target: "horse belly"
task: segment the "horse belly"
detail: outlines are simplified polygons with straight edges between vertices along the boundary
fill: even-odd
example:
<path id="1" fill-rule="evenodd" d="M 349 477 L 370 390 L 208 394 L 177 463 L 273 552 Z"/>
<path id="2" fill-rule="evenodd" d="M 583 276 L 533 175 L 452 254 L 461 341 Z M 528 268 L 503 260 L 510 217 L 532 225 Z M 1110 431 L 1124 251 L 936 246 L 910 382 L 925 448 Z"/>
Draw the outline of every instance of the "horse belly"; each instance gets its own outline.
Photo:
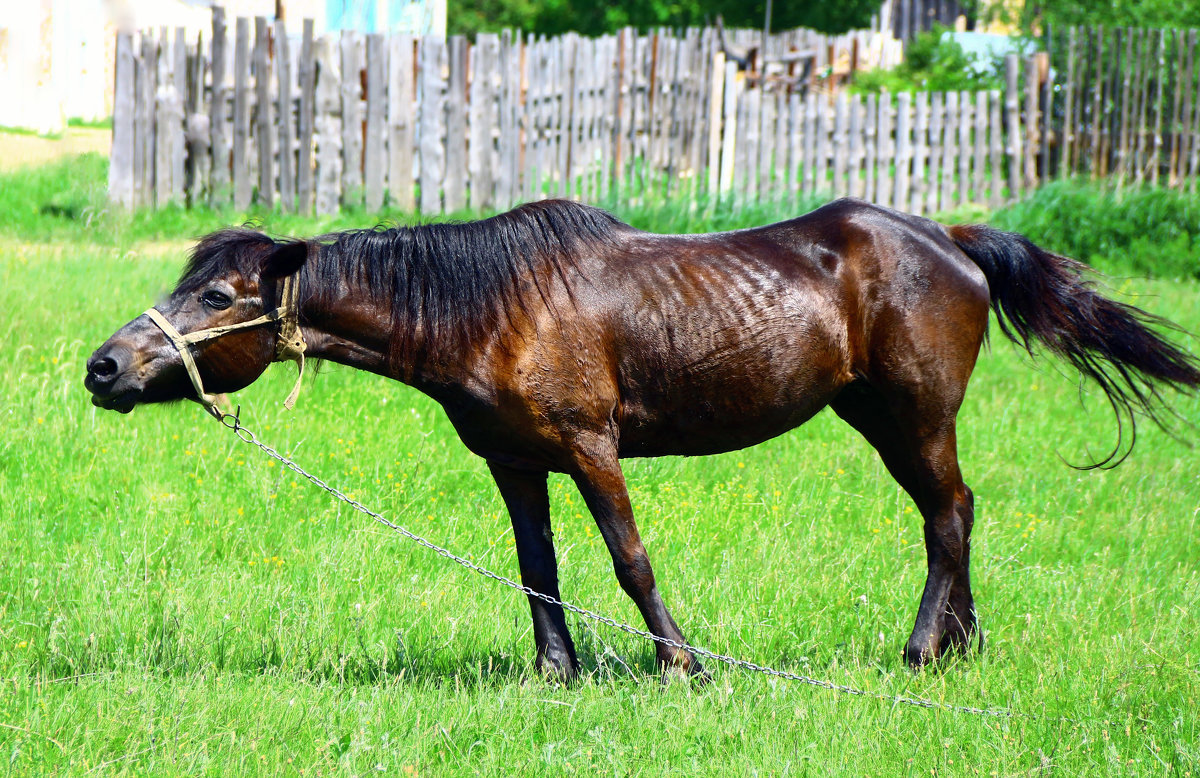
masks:
<path id="1" fill-rule="evenodd" d="M 637 355 L 623 360 L 620 425 L 620 452 L 622 456 L 697 455 L 726 452 L 757 444 L 799 426 L 823 408 L 852 377 L 846 367 L 844 339 L 816 317 L 790 315 L 759 318 L 746 327 L 663 327 L 666 336 L 633 352 Z"/>

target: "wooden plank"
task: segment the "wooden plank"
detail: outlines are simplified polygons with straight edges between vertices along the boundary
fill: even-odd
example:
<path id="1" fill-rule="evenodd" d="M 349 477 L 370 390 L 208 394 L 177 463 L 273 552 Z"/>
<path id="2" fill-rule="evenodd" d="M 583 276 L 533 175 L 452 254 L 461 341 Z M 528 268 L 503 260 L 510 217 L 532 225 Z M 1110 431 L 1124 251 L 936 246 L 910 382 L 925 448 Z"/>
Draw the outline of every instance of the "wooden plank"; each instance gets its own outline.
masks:
<path id="1" fill-rule="evenodd" d="M 418 61 L 420 90 L 419 99 L 418 139 L 420 170 L 420 211 L 424 214 L 437 214 L 442 212 L 442 189 L 445 173 L 445 80 L 442 75 L 447 57 L 445 42 L 435 37 L 425 37 L 420 40 Z"/>
<path id="2" fill-rule="evenodd" d="M 134 160 L 136 99 L 136 71 L 132 35 L 126 31 L 117 34 L 115 49 L 115 66 L 113 127 L 108 178 L 108 200 L 118 208 L 131 209 L 135 206 Z"/>
<path id="3" fill-rule="evenodd" d="M 1039 96 L 1038 101 L 1040 113 L 1039 130 L 1039 185 L 1049 183 L 1051 170 L 1051 152 L 1052 128 L 1054 124 L 1054 94 L 1051 67 L 1054 43 L 1053 30 L 1048 27 L 1045 36 L 1044 51 L 1039 54 Z"/>
<path id="4" fill-rule="evenodd" d="M 1076 82 L 1077 78 L 1078 28 L 1073 26 L 1068 29 L 1067 40 L 1067 56 L 1066 79 L 1064 87 L 1064 108 L 1063 129 L 1059 146 L 1059 177 L 1065 179 L 1072 175 L 1075 146 L 1077 141 L 1077 129 L 1076 124 L 1082 117 L 1077 111 L 1076 104 L 1079 93 L 1079 86 Z"/>
<path id="5" fill-rule="evenodd" d="M 334 38 L 323 36 L 314 42 L 313 46 L 316 69 L 314 115 L 315 149 L 315 183 L 314 208 L 318 215 L 337 213 L 341 196 L 342 160 L 341 142 L 342 144 L 340 48 Z"/>
<path id="6" fill-rule="evenodd" d="M 152 35 L 142 33 L 138 48 L 140 54 L 135 56 L 135 116 L 133 170 L 134 207 L 152 204 L 153 150 L 154 137 L 153 128 L 153 106 L 156 74 L 153 62 L 155 48 Z"/>
<path id="7" fill-rule="evenodd" d="M 1158 186 L 1164 146 L 1163 127 L 1164 76 L 1166 72 L 1166 60 L 1165 51 L 1166 41 L 1163 29 L 1157 29 L 1153 31 L 1154 39 L 1151 53 L 1154 58 L 1152 68 L 1154 83 L 1152 94 L 1152 103 L 1153 127 L 1149 152 L 1150 157 L 1147 174 L 1151 186 Z"/>
<path id="8" fill-rule="evenodd" d="M 174 141 L 180 134 L 176 125 L 177 101 L 172 75 L 172 59 L 168 34 L 165 27 L 160 30 L 156 63 L 158 88 L 154 100 L 155 122 L 154 188 L 154 205 L 161 208 L 169 202 L 173 194 L 172 163 Z"/>
<path id="9" fill-rule="evenodd" d="M 314 24 L 312 18 L 304 19 L 300 57 L 298 62 L 299 102 L 297 119 L 298 131 L 298 151 L 296 185 L 297 190 L 296 208 L 300 213 L 309 214 L 313 212 L 314 185 L 313 170 L 314 160 L 313 156 L 316 98 L 316 58 L 314 48 Z"/>
<path id="10" fill-rule="evenodd" d="M 723 199 L 732 193 L 734 183 L 737 129 L 737 109 L 739 101 L 738 96 L 740 84 L 738 77 L 738 64 L 728 60 L 725 64 L 724 82 L 723 127 L 721 153 L 720 194 Z"/>
<path id="11" fill-rule="evenodd" d="M 886 207 L 890 207 L 892 202 L 892 163 L 894 156 L 893 121 L 894 107 L 891 94 L 885 91 L 880 94 L 878 109 L 878 130 L 875 138 L 878 145 L 877 158 L 878 167 L 876 179 L 876 202 Z"/>
<path id="12" fill-rule="evenodd" d="M 342 132 L 341 142 L 342 160 L 342 204 L 349 206 L 360 205 L 363 201 L 363 118 L 362 72 L 364 68 L 363 45 L 361 36 L 354 31 L 344 30 L 340 36 L 341 106 Z"/>
<path id="13" fill-rule="evenodd" d="M 388 99 L 388 193 L 390 205 L 403 212 L 410 213 L 415 210 L 414 151 L 415 130 L 414 123 L 414 42 L 412 36 L 405 34 L 396 34 L 389 38 L 387 101 Z"/>
<path id="14" fill-rule="evenodd" d="M 236 23 L 234 69 L 234 92 L 232 166 L 234 193 L 234 208 L 244 210 L 249 207 L 253 193 L 249 164 L 250 104 L 251 97 L 250 78 L 249 18 L 238 17 Z"/>
<path id="15" fill-rule="evenodd" d="M 785 198 L 788 187 L 787 175 L 789 170 L 788 155 L 789 150 L 788 137 L 789 120 L 787 98 L 786 92 L 781 88 L 773 93 L 773 99 L 775 106 L 775 113 L 773 179 L 773 186 L 772 199 L 778 202 Z"/>
<path id="16" fill-rule="evenodd" d="M 524 114 L 524 102 L 522 98 L 522 78 L 527 61 L 521 37 L 513 34 L 511 30 L 505 30 L 501 35 L 498 56 L 501 79 L 498 98 L 499 134 L 497 141 L 498 163 L 494 200 L 495 208 L 507 208 L 515 203 L 521 190 L 520 172 L 522 168 L 522 157 L 521 132 L 528 133 L 528 128 L 523 126 Z"/>
<path id="17" fill-rule="evenodd" d="M 788 119 L 789 129 L 788 133 L 789 147 L 789 185 L 788 202 L 794 205 L 799 202 L 801 189 L 801 180 L 803 161 L 802 143 L 804 110 L 801 95 L 797 92 L 793 92 L 788 95 Z"/>
<path id="18" fill-rule="evenodd" d="M 805 95 L 804 101 L 803 124 L 803 193 L 806 199 L 814 198 L 816 189 L 817 121 L 817 97 L 813 90 L 809 90 Z"/>
<path id="19" fill-rule="evenodd" d="M 387 53 L 386 41 L 382 34 L 374 33 L 366 36 L 366 117 L 364 147 L 364 200 L 366 209 L 370 212 L 378 212 L 383 206 L 387 165 L 385 141 L 386 137 L 385 128 L 387 105 L 386 99 Z"/>
<path id="20" fill-rule="evenodd" d="M 893 207 L 906 212 L 910 210 L 910 169 L 912 161 L 912 94 L 904 90 L 897 95 L 897 108 L 895 128 L 895 174 L 892 201 Z"/>
<path id="21" fill-rule="evenodd" d="M 926 190 L 927 194 L 924 212 L 931 214 L 936 214 L 943 210 L 941 178 L 944 173 L 942 169 L 945 116 L 945 93 L 937 92 L 930 96 L 930 114 L 929 137 L 930 141 Z"/>
<path id="22" fill-rule="evenodd" d="M 278 120 L 277 125 L 278 168 L 279 172 L 278 183 L 281 208 L 286 213 L 296 212 L 295 143 L 295 129 L 293 95 L 293 80 L 289 41 L 285 23 L 281 20 L 275 20 L 275 68 L 278 98 L 277 112 Z"/>
<path id="23" fill-rule="evenodd" d="M 971 173 L 972 149 L 971 135 L 974 123 L 973 103 L 969 92 L 960 92 L 958 97 L 959 105 L 957 156 L 958 168 L 956 204 L 961 205 L 968 202 Z"/>
<path id="24" fill-rule="evenodd" d="M 928 157 L 928 140 L 930 115 L 929 102 L 930 93 L 923 91 L 915 93 L 913 131 L 913 156 L 911 168 L 912 184 L 908 207 L 910 211 L 919 215 L 925 212 L 928 190 L 928 183 L 929 174 L 926 169 Z"/>
<path id="25" fill-rule="evenodd" d="M 1003 204 L 1003 187 L 1004 175 L 1002 166 L 1003 154 L 1003 133 L 1001 115 L 1001 95 L 999 91 L 991 91 L 988 100 L 990 108 L 988 121 L 989 127 L 989 143 L 990 191 L 988 202 L 989 208 L 995 210 Z"/>
<path id="26" fill-rule="evenodd" d="M 869 94 L 866 98 L 866 111 L 864 115 L 864 161 L 865 167 L 864 198 L 872 202 L 877 202 L 878 135 L 879 129 L 878 123 L 879 117 L 879 95 Z M 819 160 L 817 173 L 819 180 L 823 172 Z M 823 99 L 817 105 L 825 105 Z"/>
<path id="27" fill-rule="evenodd" d="M 1024 157 L 1021 130 L 1020 106 L 1018 87 L 1019 59 L 1016 54 L 1008 54 L 1005 59 L 1005 77 L 1006 81 L 1005 104 L 1007 119 L 1007 152 L 1009 159 L 1008 181 L 1009 185 L 1009 199 L 1014 200 L 1020 199 L 1023 192 L 1022 161 Z"/>
<path id="28" fill-rule="evenodd" d="M 1133 80 L 1136 67 L 1133 44 L 1135 37 L 1133 30 L 1117 28 L 1114 32 L 1114 48 L 1118 56 L 1116 69 L 1122 79 L 1118 105 L 1115 110 L 1118 116 L 1117 125 L 1119 127 L 1115 149 L 1115 176 L 1119 185 L 1125 178 L 1129 177 L 1132 164 L 1132 138 L 1135 131 L 1131 123 L 1131 107 L 1135 102 L 1135 94 L 1133 90 Z"/>
<path id="29" fill-rule="evenodd" d="M 835 128 L 833 142 L 833 183 L 832 190 L 835 197 L 844 197 L 851 193 L 851 188 L 848 180 L 849 154 L 849 126 L 850 116 L 848 94 L 844 91 L 840 91 L 836 98 L 835 105 Z"/>
<path id="30" fill-rule="evenodd" d="M 447 56 L 449 69 L 446 97 L 446 140 L 444 188 L 444 208 L 447 213 L 460 212 L 466 205 L 467 140 L 466 109 L 467 45 L 463 35 L 450 36 Z"/>
<path id="31" fill-rule="evenodd" d="M 174 39 L 171 49 L 171 84 L 170 107 L 171 111 L 170 146 L 171 182 L 169 200 L 173 204 L 182 205 L 185 201 L 185 163 L 187 154 L 185 126 L 187 98 L 187 49 L 186 32 L 183 27 L 176 27 L 174 33 Z"/>
<path id="32" fill-rule="evenodd" d="M 563 40 L 560 52 L 560 75 L 558 81 L 560 93 L 558 122 L 559 132 L 558 162 L 559 180 L 559 197 L 571 198 L 575 196 L 575 177 L 573 169 L 573 156 L 576 151 L 575 145 L 577 94 L 577 56 L 581 47 L 579 35 L 568 33 Z"/>
<path id="33" fill-rule="evenodd" d="M 1182 109 L 1184 74 L 1181 70 L 1184 59 L 1184 37 L 1181 30 L 1172 30 L 1170 34 L 1174 45 L 1174 60 L 1170 78 L 1173 86 L 1170 115 L 1167 122 L 1168 143 L 1167 175 L 1167 187 L 1176 187 L 1179 179 L 1179 145 L 1180 135 L 1178 129 Z"/>
<path id="34" fill-rule="evenodd" d="M 210 132 L 211 136 L 211 173 L 209 191 L 209 206 L 215 208 L 228 202 L 230 195 L 230 166 L 231 142 L 228 115 L 229 88 L 227 81 L 227 36 L 224 7 L 215 4 L 212 9 L 211 70 Z"/>
<path id="35" fill-rule="evenodd" d="M 273 208 L 275 187 L 274 172 L 274 122 L 271 97 L 270 30 L 266 17 L 258 16 L 255 20 L 255 48 L 254 52 L 256 107 L 255 133 L 259 175 L 258 184 L 257 202 L 268 209 Z"/>
<path id="36" fill-rule="evenodd" d="M 470 51 L 470 76 L 468 170 L 470 180 L 469 203 L 472 210 L 478 212 L 491 207 L 493 200 L 495 165 L 492 132 L 496 124 L 495 98 L 498 80 L 497 65 L 499 50 L 499 37 L 495 34 L 481 33 L 477 36 L 475 45 Z"/>
<path id="37" fill-rule="evenodd" d="M 604 38 L 603 70 L 596 75 L 603 81 L 603 92 L 601 138 L 601 165 L 599 183 L 599 198 L 602 203 L 610 202 L 611 187 L 614 180 L 615 155 L 617 146 L 617 124 L 619 120 L 619 82 L 620 72 L 617 55 L 618 37 L 610 35 Z"/>
<path id="38" fill-rule="evenodd" d="M 1181 145 L 1181 179 L 1193 179 L 1196 172 L 1196 164 L 1197 140 L 1192 131 L 1192 118 L 1196 110 L 1200 105 L 1200 99 L 1196 99 L 1196 87 L 1200 85 L 1197 81 L 1195 69 L 1195 53 L 1197 41 L 1197 30 L 1191 28 L 1187 32 L 1186 53 L 1184 63 L 1185 84 L 1183 113 L 1180 121 Z"/>
<path id="39" fill-rule="evenodd" d="M 725 54 L 721 51 L 713 52 L 708 108 L 709 112 L 708 135 L 707 180 L 707 190 L 710 197 L 716 197 L 719 191 L 722 132 L 721 116 L 724 105 L 724 90 L 726 82 L 725 71 Z"/>
<path id="40" fill-rule="evenodd" d="M 1103 51 L 1104 47 L 1104 34 L 1102 26 L 1097 26 L 1091 30 L 1093 48 L 1092 57 L 1093 67 L 1091 121 L 1090 146 L 1091 174 L 1093 178 L 1098 178 L 1104 170 L 1106 161 L 1101 140 L 1103 130 L 1104 100 L 1104 86 L 1105 79 Z M 1009 196 L 1014 200 L 1021 195 L 1018 189 Z M 1008 55 L 1015 59 L 1016 55 Z M 1006 69 L 1009 67 L 1006 59 Z"/>
<path id="41" fill-rule="evenodd" d="M 199 205 L 205 200 L 210 179 L 210 156 L 211 140 L 209 118 L 204 102 L 206 61 L 202 33 L 198 33 L 196 46 L 186 46 L 186 67 L 187 75 L 184 124 L 186 144 L 185 174 L 186 206 L 191 207 Z"/>
<path id="42" fill-rule="evenodd" d="M 971 194 L 971 202 L 982 204 L 986 201 L 984 183 L 986 164 L 988 121 L 988 101 L 989 93 L 981 90 L 975 93 L 974 124 L 974 149 L 972 171 Z"/>
<path id="43" fill-rule="evenodd" d="M 828 178 L 828 164 L 831 154 L 831 140 L 830 136 L 833 120 L 833 112 L 828 101 L 822 95 L 817 102 L 817 138 L 815 171 L 817 192 L 819 196 L 828 198 L 830 189 L 830 182 Z"/>
<path id="44" fill-rule="evenodd" d="M 941 171 L 941 187 L 940 202 L 942 211 L 949 211 L 959 205 L 957 198 L 956 175 L 958 152 L 958 129 L 961 119 L 959 104 L 959 94 L 955 92 L 947 92 L 944 97 L 945 115 L 943 129 Z"/>
<path id="45" fill-rule="evenodd" d="M 774 148 L 774 104 L 771 94 L 759 87 L 757 112 L 750 118 L 757 126 L 756 182 L 754 186 L 761 201 L 766 200 L 770 197 L 773 170 L 772 155 Z"/>
<path id="46" fill-rule="evenodd" d="M 860 198 L 864 196 L 863 163 L 865 152 L 863 141 L 865 131 L 864 124 L 864 115 L 865 111 L 862 94 L 855 94 L 849 95 L 848 154 L 847 176 L 848 182 L 847 193 L 851 196 Z"/>

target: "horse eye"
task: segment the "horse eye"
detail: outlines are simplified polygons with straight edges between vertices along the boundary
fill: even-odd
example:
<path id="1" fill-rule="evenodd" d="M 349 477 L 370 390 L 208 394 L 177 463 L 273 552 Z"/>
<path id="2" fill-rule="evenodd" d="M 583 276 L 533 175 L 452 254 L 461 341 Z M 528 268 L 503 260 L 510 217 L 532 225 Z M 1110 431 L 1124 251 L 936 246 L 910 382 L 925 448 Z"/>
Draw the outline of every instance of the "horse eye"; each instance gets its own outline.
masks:
<path id="1" fill-rule="evenodd" d="M 216 310 L 222 310 L 232 306 L 232 300 L 229 296 L 222 292 L 214 290 L 209 290 L 201 295 L 201 300 L 204 305 Z"/>

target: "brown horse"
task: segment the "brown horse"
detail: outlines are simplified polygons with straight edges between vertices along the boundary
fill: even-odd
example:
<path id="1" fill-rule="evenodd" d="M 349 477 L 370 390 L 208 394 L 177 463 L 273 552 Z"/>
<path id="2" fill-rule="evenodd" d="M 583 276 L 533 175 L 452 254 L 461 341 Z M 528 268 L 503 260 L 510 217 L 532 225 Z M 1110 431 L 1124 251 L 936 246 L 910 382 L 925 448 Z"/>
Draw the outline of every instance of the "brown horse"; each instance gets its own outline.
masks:
<path id="1" fill-rule="evenodd" d="M 1023 237 L 981 226 L 947 226 L 858 201 L 840 200 L 796 220 L 723 234 L 670 236 L 641 232 L 594 208 L 562 201 L 537 202 L 479 222 L 343 232 L 304 241 L 278 241 L 252 230 L 219 230 L 200 241 L 173 295 L 158 310 L 168 329 L 141 315 L 117 331 L 88 361 L 86 385 L 98 407 L 128 412 L 137 404 L 204 396 L 198 378 L 190 385 L 175 339 L 213 391 L 235 391 L 255 381 L 277 354 L 275 321 L 297 318 L 309 354 L 404 381 L 440 402 L 467 447 L 486 460 L 512 518 L 522 582 L 536 591 L 560 597 L 547 494 L 548 471 L 569 473 L 582 494 L 612 555 L 616 576 L 655 635 L 685 641 L 662 599 L 635 523 L 619 460 L 623 457 L 713 454 L 753 445 L 794 428 L 828 405 L 869 441 L 922 514 L 929 572 L 905 656 L 915 666 L 970 643 L 978 628 L 968 572 L 974 498 L 959 472 L 955 418 L 987 329 L 989 303 L 1006 335 L 1029 350 L 1034 339 L 1096 381 L 1125 424 L 1136 410 L 1161 419 L 1160 386 L 1190 391 L 1200 385 L 1200 363 L 1150 330 L 1163 320 L 1098 295 L 1082 278 L 1083 265 L 1039 249 Z M 549 675 L 571 679 L 580 668 L 562 609 L 531 597 L 538 668 Z M 667 669 L 701 674 L 696 656 L 657 643 L 657 660 Z M 221 336 L 188 345 L 177 336 L 214 327 Z M 1103 461 L 1117 462 L 1133 443 L 1130 437 Z M 223 327 L 256 320 L 262 325 L 231 332 Z"/>

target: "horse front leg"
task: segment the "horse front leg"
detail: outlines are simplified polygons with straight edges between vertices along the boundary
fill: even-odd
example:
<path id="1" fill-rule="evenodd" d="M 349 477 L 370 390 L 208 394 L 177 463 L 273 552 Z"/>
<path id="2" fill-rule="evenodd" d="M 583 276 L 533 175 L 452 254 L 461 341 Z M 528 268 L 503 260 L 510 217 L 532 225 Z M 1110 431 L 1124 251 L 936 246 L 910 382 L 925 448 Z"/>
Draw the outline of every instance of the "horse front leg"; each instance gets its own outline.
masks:
<path id="1" fill-rule="evenodd" d="M 560 600 L 556 559 L 551 530 L 546 471 L 524 471 L 489 462 L 489 467 L 510 515 L 513 528 L 521 578 L 524 585 L 535 591 Z M 578 675 L 579 665 L 575 648 L 567 627 L 562 607 L 548 603 L 540 598 L 529 596 L 536 648 L 535 666 L 542 675 L 567 683 Z"/>
<path id="2" fill-rule="evenodd" d="M 576 470 L 572 476 L 599 529 L 611 555 L 616 576 L 621 587 L 635 603 L 651 633 L 679 643 L 686 643 L 686 639 L 667 609 L 657 588 L 652 567 L 636 526 L 625 482 L 614 447 L 600 446 L 599 453 L 577 454 Z M 664 673 L 664 680 L 673 672 L 708 680 L 709 676 L 692 652 L 655 642 L 657 660 Z"/>

